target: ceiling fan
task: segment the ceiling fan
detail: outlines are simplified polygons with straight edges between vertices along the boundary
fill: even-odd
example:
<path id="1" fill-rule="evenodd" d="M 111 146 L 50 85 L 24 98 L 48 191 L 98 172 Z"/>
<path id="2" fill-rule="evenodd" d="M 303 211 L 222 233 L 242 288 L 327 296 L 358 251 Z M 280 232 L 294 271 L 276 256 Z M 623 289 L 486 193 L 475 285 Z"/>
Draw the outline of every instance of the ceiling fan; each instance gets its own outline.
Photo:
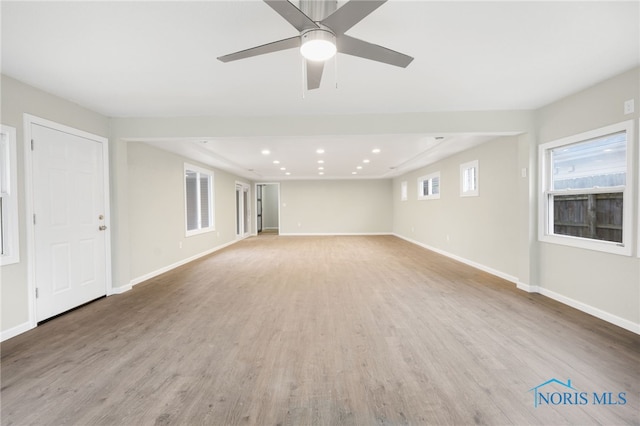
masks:
<path id="1" fill-rule="evenodd" d="M 307 90 L 319 88 L 325 62 L 338 52 L 405 68 L 410 64 L 414 57 L 346 35 L 347 31 L 388 0 L 350 0 L 338 9 L 336 0 L 300 0 L 300 9 L 287 0 L 263 0 L 268 5 L 300 32 L 298 36 L 287 38 L 216 58 L 223 63 L 293 48 L 299 48 L 306 64 Z"/>

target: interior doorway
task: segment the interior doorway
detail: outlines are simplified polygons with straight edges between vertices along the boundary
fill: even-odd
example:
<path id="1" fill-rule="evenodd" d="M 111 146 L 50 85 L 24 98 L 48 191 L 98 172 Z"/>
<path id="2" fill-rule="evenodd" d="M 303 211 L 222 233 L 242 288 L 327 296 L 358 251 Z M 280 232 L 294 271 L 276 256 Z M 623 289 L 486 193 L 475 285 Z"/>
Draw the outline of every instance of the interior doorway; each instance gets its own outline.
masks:
<path id="1" fill-rule="evenodd" d="M 278 235 L 280 226 L 280 188 L 279 183 L 257 183 L 255 192 L 256 194 L 256 231 L 258 235 L 263 234 L 273 234 Z"/>
<path id="2" fill-rule="evenodd" d="M 236 238 L 244 238 L 249 236 L 250 230 L 250 195 L 249 197 L 250 188 L 248 184 L 239 182 L 236 182 Z"/>
<path id="3" fill-rule="evenodd" d="M 108 294 L 111 287 L 110 266 L 108 163 L 108 139 L 33 116 L 25 115 L 25 154 L 27 166 L 25 187 L 27 194 L 27 231 L 29 236 L 28 261 L 30 295 L 33 307 L 30 311 L 30 321 L 33 325 L 47 319 Z"/>

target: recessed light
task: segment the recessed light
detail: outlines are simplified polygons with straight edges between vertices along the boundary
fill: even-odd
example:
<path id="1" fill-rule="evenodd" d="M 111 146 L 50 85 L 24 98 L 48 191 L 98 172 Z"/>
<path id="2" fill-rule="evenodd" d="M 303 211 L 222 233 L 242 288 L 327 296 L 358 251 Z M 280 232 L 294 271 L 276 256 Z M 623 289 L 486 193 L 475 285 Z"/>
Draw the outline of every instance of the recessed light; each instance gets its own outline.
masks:
<path id="1" fill-rule="evenodd" d="M 364 158 L 363 163 L 368 163 L 371 161 L 369 159 L 365 159 Z"/>
<path id="2" fill-rule="evenodd" d="M 364 167 L 360 166 L 355 167 L 359 170 L 360 170 Z"/>
<path id="3" fill-rule="evenodd" d="M 353 170 L 352 175 L 356 175 L 357 173 L 358 172 L 354 171 Z"/>
<path id="4" fill-rule="evenodd" d="M 320 148 L 316 150 L 316 153 L 318 154 L 322 154 L 326 151 L 324 149 Z"/>
<path id="5" fill-rule="evenodd" d="M 320 171 L 322 172 L 317 173 L 320 175 L 324 175 L 324 172 Z"/>
<path id="6" fill-rule="evenodd" d="M 269 155 L 271 153 L 270 150 L 266 149 L 265 149 L 260 152 L 264 155 Z"/>
<path id="7" fill-rule="evenodd" d="M 292 174 L 290 172 L 286 172 L 285 175 L 287 175 L 287 176 Z"/>
<path id="8" fill-rule="evenodd" d="M 273 164 L 280 164 L 280 161 L 279 160 L 275 160 L 274 159 Z"/>
<path id="9" fill-rule="evenodd" d="M 382 151 L 378 148 L 376 148 L 372 150 L 372 153 L 377 154 L 381 152 Z"/>
<path id="10" fill-rule="evenodd" d="M 320 164 L 324 164 L 324 160 L 318 160 L 317 163 Z"/>
<path id="11" fill-rule="evenodd" d="M 322 167 L 318 167 L 318 170 L 324 170 L 324 167 L 320 166 Z"/>
<path id="12" fill-rule="evenodd" d="M 281 171 L 285 171 L 286 169 L 286 167 L 281 167 L 280 169 Z"/>

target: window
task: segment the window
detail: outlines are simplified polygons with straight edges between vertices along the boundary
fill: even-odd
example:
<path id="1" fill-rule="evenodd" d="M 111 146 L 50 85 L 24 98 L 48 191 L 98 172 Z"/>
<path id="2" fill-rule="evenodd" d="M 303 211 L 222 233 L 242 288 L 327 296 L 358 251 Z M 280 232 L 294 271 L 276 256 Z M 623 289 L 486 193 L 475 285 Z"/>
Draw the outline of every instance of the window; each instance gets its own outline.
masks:
<path id="1" fill-rule="evenodd" d="M 16 152 L 16 130 L 12 127 L 1 125 L 0 153 L 0 265 L 7 265 L 19 262 L 18 206 L 17 199 L 17 175 Z"/>
<path id="2" fill-rule="evenodd" d="M 440 198 L 440 172 L 437 172 L 418 178 L 418 200 L 436 199 Z"/>
<path id="3" fill-rule="evenodd" d="M 214 230 L 213 203 L 213 173 L 207 170 L 187 164 L 185 164 L 185 172 L 184 176 L 185 182 L 185 202 L 186 224 L 186 236 L 196 235 L 197 234 Z"/>
<path id="4" fill-rule="evenodd" d="M 408 190 L 407 181 L 402 181 L 401 184 L 401 201 L 407 201 L 408 195 Z"/>
<path id="5" fill-rule="evenodd" d="M 478 187 L 479 189 L 479 165 L 477 160 L 469 162 L 460 165 L 460 196 L 478 196 L 479 194 Z"/>
<path id="6" fill-rule="evenodd" d="M 540 145 L 541 187 L 539 240 L 555 243 L 622 254 L 631 255 L 630 233 L 631 227 L 631 180 L 627 177 L 631 168 L 629 150 L 629 145 L 633 138 L 632 134 L 633 124 L 629 121 Z"/>

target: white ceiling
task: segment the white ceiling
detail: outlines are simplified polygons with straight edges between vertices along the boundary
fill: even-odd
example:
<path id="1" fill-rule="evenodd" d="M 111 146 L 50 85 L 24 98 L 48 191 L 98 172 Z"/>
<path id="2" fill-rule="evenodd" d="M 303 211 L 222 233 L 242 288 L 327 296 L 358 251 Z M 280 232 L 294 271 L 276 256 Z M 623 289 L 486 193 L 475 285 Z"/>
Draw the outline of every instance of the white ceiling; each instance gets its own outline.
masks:
<path id="1" fill-rule="evenodd" d="M 390 0 L 354 27 L 347 34 L 414 56 L 415 60 L 405 69 L 340 54 L 326 68 L 320 90 L 303 92 L 301 59 L 294 49 L 229 63 L 218 62 L 215 57 L 298 34 L 296 30 L 262 1 L 233 1 L 195 2 L 2 2 L 2 73 L 111 117 L 257 116 L 346 114 L 534 109 L 640 64 L 640 2 L 584 1 L 556 2 L 408 1 Z M 449 135 L 433 147 L 433 135 L 334 136 L 326 138 L 302 136 L 298 138 L 203 139 L 149 142 L 183 153 L 199 153 L 198 159 L 253 178 L 282 178 L 271 162 L 277 158 L 296 178 L 318 176 L 315 149 L 322 146 L 335 169 L 326 168 L 325 177 L 351 177 L 354 170 L 366 177 L 391 176 L 394 170 L 412 169 L 486 140 L 488 135 Z M 353 169 L 367 156 L 377 159 L 361 171 Z M 374 146 L 384 150 L 375 158 L 369 153 Z M 264 148 L 272 149 L 269 157 L 258 153 Z"/>

